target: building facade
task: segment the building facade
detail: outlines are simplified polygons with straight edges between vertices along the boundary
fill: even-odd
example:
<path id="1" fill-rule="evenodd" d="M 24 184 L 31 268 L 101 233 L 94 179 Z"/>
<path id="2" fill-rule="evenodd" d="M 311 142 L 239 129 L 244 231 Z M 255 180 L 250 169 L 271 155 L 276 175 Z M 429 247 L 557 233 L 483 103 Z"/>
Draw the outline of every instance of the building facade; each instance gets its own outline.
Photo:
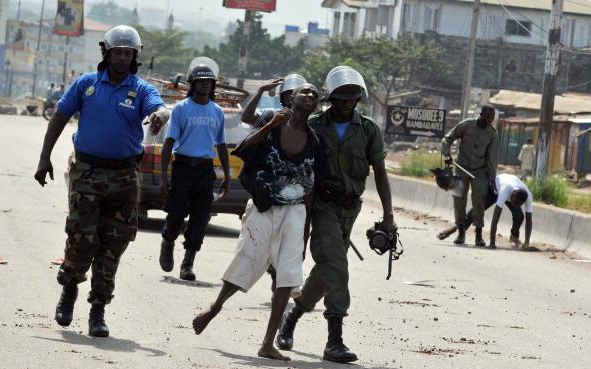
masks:
<path id="1" fill-rule="evenodd" d="M 421 33 L 434 32 L 444 36 L 469 37 L 474 0 L 324 0 L 322 6 L 331 9 L 331 36 L 354 37 L 384 35 L 395 38 L 404 33 Z M 501 40 L 507 43 L 529 44 L 544 46 L 547 42 L 551 1 L 531 0 L 482 0 L 480 9 L 478 39 L 487 40 Z M 562 42 L 565 47 L 582 48 L 591 46 L 591 4 L 574 1 L 566 1 L 564 8 L 564 16 L 562 28 Z"/>
<path id="2" fill-rule="evenodd" d="M 42 95 L 44 90 L 53 82 L 57 87 L 63 80 L 64 75 L 68 77 L 73 71 L 75 75 L 94 71 L 102 57 L 100 52 L 99 43 L 104 33 L 111 27 L 87 18 L 84 21 L 84 35 L 80 37 L 72 37 L 58 36 L 53 33 L 54 19 L 45 19 L 41 25 L 41 33 L 39 34 L 39 22 L 9 20 L 7 23 L 4 62 L 4 72 L 8 85 L 4 94 L 12 96 L 23 96 L 30 95 L 33 89 L 35 63 L 37 63 L 37 78 L 36 95 Z M 40 47 L 37 52 L 37 43 Z"/>
<path id="3" fill-rule="evenodd" d="M 324 0 L 322 5 L 330 9 L 331 37 L 367 37 L 386 36 L 394 39 L 406 35 L 413 35 L 424 42 L 431 42 L 444 49 L 443 59 L 453 68 L 445 88 L 460 92 L 464 75 L 474 2 L 473 0 Z M 521 91 L 540 92 L 542 87 L 544 57 L 548 36 L 551 1 L 531 0 L 481 0 L 473 87 L 488 89 L 509 89 Z M 591 2 L 587 5 L 582 1 L 565 1 L 562 29 L 562 42 L 565 47 L 562 53 L 558 79 L 558 88 L 560 92 L 568 91 L 591 92 L 591 82 L 586 71 L 591 70 L 591 55 L 586 49 L 591 48 Z"/>
<path id="4" fill-rule="evenodd" d="M 307 48 L 317 48 L 326 45 L 329 39 L 329 30 L 320 28 L 319 27 L 317 22 L 309 22 L 306 32 L 302 31 L 300 27 L 288 25 L 285 28 L 285 44 L 292 47 L 297 45 L 302 40 Z"/>

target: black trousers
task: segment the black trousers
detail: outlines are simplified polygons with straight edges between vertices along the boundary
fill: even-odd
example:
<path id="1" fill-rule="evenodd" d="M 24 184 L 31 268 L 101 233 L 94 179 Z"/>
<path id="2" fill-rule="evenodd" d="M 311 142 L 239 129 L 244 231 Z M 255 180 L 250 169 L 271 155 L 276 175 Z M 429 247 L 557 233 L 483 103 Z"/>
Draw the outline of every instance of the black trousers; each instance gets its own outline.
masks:
<path id="1" fill-rule="evenodd" d="M 515 237 L 519 238 L 520 228 L 523 223 L 524 219 L 524 213 L 521 207 L 517 207 L 513 205 L 510 201 L 506 201 L 505 204 L 508 207 L 512 214 L 512 223 L 511 234 Z M 485 199 L 485 210 L 496 204 L 498 197 L 493 190 L 489 188 L 487 195 Z M 472 209 L 470 209 L 466 216 L 466 230 L 471 226 L 473 222 L 473 218 Z"/>
<path id="2" fill-rule="evenodd" d="M 179 235 L 185 218 L 189 216 L 188 226 L 184 234 L 184 249 L 200 250 L 208 223 L 211 217 L 211 209 L 213 198 L 213 189 L 216 176 L 212 164 L 191 165 L 183 162 L 174 161 L 172 165 L 171 190 L 164 209 L 167 213 L 166 221 L 162 231 L 162 237 L 169 241 L 175 241 Z"/>

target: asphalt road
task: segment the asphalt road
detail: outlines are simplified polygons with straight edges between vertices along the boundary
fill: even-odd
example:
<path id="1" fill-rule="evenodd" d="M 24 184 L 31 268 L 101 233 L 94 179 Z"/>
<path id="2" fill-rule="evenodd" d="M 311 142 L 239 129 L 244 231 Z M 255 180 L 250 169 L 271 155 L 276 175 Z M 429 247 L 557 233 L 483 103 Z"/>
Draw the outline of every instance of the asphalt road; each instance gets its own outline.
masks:
<path id="1" fill-rule="evenodd" d="M 123 256 L 113 302 L 107 309 L 106 319 L 112 333 L 110 338 L 92 338 L 86 335 L 89 305 L 84 301 L 90 283 L 83 283 L 72 326 L 65 329 L 53 322 L 53 313 L 61 289 L 55 279 L 58 268 L 49 262 L 62 255 L 65 240 L 66 192 L 63 175 L 72 145 L 70 139 L 74 127 L 67 127 L 54 152 L 55 181 L 42 188 L 32 180 L 47 122 L 41 118 L 1 116 L 0 121 L 0 231 L 3 236 L 0 253 L 9 263 L 0 267 L 0 369 L 51 368 L 240 368 L 262 367 L 334 368 L 343 366 L 321 361 L 327 327 L 320 310 L 305 316 L 297 327 L 295 349 L 290 364 L 257 358 L 256 352 L 264 333 L 269 312 L 270 280 L 266 276 L 247 294 L 237 294 L 202 335 L 196 337 L 190 327 L 194 314 L 213 300 L 220 288 L 220 277 L 232 258 L 239 227 L 238 217 L 221 215 L 213 218 L 203 248 L 196 260 L 197 283 L 178 281 L 178 263 L 173 273 L 163 273 L 157 264 L 163 213 L 150 213 L 154 218 L 139 234 Z M 350 263 L 352 306 L 344 328 L 346 344 L 358 353 L 360 359 L 353 368 L 591 368 L 591 264 L 578 262 L 561 253 L 523 253 L 506 248 L 487 250 L 456 246 L 436 240 L 435 234 L 446 225 L 397 214 L 397 220 L 406 253 L 395 263 L 393 279 L 386 281 L 386 258 L 374 255 L 367 246 L 364 232 L 380 215 L 376 194 L 367 193 L 363 210 L 355 226 L 353 239 L 367 259 L 361 263 L 351 252 Z M 303 269 L 307 272 L 312 265 L 309 257 Z M 183 255 L 179 247 L 175 255 L 178 261 Z"/>

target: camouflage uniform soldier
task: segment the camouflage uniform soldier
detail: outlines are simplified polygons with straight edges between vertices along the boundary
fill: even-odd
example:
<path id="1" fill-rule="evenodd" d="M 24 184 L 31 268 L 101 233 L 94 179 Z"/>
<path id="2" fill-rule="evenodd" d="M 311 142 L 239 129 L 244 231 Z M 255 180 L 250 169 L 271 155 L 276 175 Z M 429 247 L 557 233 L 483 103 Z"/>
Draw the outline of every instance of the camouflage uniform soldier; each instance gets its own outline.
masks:
<path id="1" fill-rule="evenodd" d="M 369 117 L 359 113 L 355 107 L 367 90 L 362 75 L 350 67 L 340 66 L 333 69 L 326 77 L 325 92 L 332 105 L 326 112 L 310 117 L 309 124 L 317 133 L 323 144 L 328 169 L 326 175 L 318 184 L 314 192 L 310 249 L 315 264 L 303 286 L 301 296 L 294 299 L 295 306 L 284 314 L 276 343 L 280 349 L 291 350 L 293 346 L 293 335 L 297 321 L 306 312 L 311 312 L 319 301 L 324 298 L 325 311 L 324 315 L 328 323 L 328 339 L 324 352 L 324 359 L 337 362 L 351 362 L 357 360 L 357 356 L 344 345 L 342 335 L 342 324 L 350 305 L 348 264 L 347 255 L 352 227 L 361 209 L 361 196 L 364 192 L 366 179 L 370 173 L 370 165 L 373 169 L 377 188 L 383 208 L 383 228 L 388 231 L 395 231 L 389 182 L 385 166 L 385 153 L 382 135 L 376 123 Z"/>
<path id="2" fill-rule="evenodd" d="M 464 244 L 465 240 L 466 220 L 466 206 L 469 187 L 472 187 L 473 222 L 475 227 L 475 245 L 480 247 L 487 246 L 482 236 L 482 228 L 484 224 L 485 200 L 489 187 L 494 188 L 498 159 L 498 134 L 495 128 L 491 125 L 495 118 L 495 111 L 492 106 L 487 105 L 482 108 L 480 118 L 470 118 L 461 122 L 446 134 L 442 141 L 442 152 L 445 158 L 445 163 L 449 165 L 453 161 L 450 154 L 450 147 L 456 139 L 460 139 L 459 152 L 457 159 L 457 163 L 475 176 L 474 180 L 461 170 L 457 170 L 457 174 L 461 177 L 464 184 L 464 190 L 460 197 L 454 197 L 454 206 L 455 222 L 458 229 L 458 237 L 454 240 L 454 244 Z"/>
<path id="3" fill-rule="evenodd" d="M 89 335 L 105 337 L 110 334 L 104 320 L 104 306 L 112 301 L 114 286 L 114 280 L 120 259 L 129 242 L 135 239 L 137 228 L 137 195 L 138 187 L 137 164 L 141 160 L 143 132 L 141 123 L 147 115 L 152 123 L 150 129 L 154 135 L 168 119 L 169 115 L 157 90 L 152 86 L 135 76 L 139 65 L 137 59 L 142 47 L 139 35 L 135 29 L 127 26 L 117 26 L 108 31 L 100 44 L 103 57 L 97 68 L 98 72 L 85 74 L 73 82 L 59 102 L 55 113 L 49 122 L 35 179 L 43 186 L 48 172 L 53 180 L 53 170 L 50 157 L 53 148 L 67 122 L 76 111 L 80 112 L 78 129 L 74 137 L 75 157 L 69 172 L 69 214 L 66 221 L 67 238 L 64 261 L 58 273 L 57 281 L 64 287 L 56 309 L 55 319 L 61 326 L 68 326 L 73 318 L 73 309 L 78 293 L 77 284 L 87 280 L 85 273 L 92 267 L 91 289 L 87 301 L 92 304 L 89 320 Z"/>

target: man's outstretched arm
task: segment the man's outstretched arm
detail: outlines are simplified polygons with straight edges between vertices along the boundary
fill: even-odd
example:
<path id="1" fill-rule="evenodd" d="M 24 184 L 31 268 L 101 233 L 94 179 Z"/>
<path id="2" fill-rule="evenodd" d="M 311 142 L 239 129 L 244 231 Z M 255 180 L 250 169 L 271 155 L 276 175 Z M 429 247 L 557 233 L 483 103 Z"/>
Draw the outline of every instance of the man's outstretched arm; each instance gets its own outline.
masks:
<path id="1" fill-rule="evenodd" d="M 496 246 L 496 236 L 498 223 L 502 212 L 502 208 L 498 206 L 495 206 L 495 211 L 494 209 L 493 217 L 491 222 L 490 235 L 490 245 L 491 247 Z"/>

